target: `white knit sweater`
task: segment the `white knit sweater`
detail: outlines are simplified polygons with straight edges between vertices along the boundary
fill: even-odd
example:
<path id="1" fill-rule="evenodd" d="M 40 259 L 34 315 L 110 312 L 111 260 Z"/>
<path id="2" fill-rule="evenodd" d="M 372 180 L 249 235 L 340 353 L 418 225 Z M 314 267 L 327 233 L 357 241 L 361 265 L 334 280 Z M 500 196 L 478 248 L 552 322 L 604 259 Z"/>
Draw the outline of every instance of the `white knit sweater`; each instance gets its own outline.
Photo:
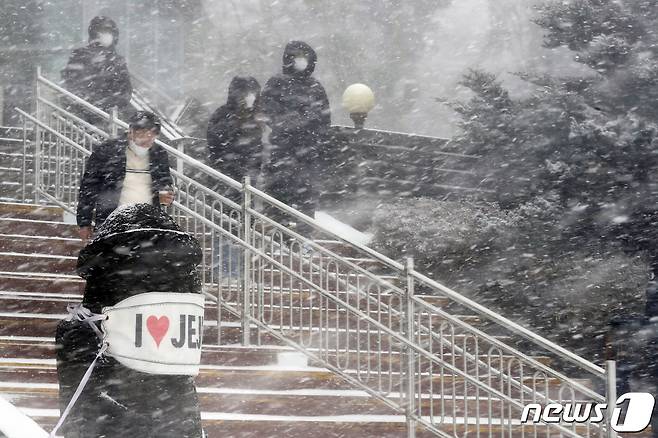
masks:
<path id="1" fill-rule="evenodd" d="M 141 203 L 152 204 L 153 200 L 152 187 L 152 181 L 149 166 L 149 153 L 141 157 L 135 153 L 135 148 L 140 148 L 131 142 L 126 149 L 126 175 L 124 180 L 119 202 L 119 206 L 136 204 Z"/>

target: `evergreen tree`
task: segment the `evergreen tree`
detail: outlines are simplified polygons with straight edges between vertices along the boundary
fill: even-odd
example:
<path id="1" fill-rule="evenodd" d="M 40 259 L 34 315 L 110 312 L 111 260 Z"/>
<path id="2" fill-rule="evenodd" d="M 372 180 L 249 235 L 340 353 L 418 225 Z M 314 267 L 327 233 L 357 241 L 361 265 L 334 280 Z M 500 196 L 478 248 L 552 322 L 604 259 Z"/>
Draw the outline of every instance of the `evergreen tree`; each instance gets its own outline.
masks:
<path id="1" fill-rule="evenodd" d="M 548 47 L 567 46 L 575 52 L 575 59 L 592 68 L 592 76 L 580 78 L 558 78 L 528 74 L 521 75 L 535 89 L 532 98 L 513 102 L 494 77 L 483 72 L 470 72 L 461 83 L 474 92 L 472 100 L 456 109 L 462 115 L 464 135 L 457 142 L 469 152 L 483 155 L 487 164 L 486 173 L 496 185 L 500 200 L 513 207 L 543 193 L 555 192 L 564 208 L 583 212 L 580 232 L 590 231 L 601 236 L 601 229 L 656 208 L 646 204 L 658 194 L 655 181 L 657 133 L 655 115 L 658 109 L 658 72 L 655 4 L 633 4 L 631 8 L 609 0 L 576 0 L 545 5 L 537 22 L 547 30 L 546 43 Z"/>
<path id="2" fill-rule="evenodd" d="M 546 30 L 546 47 L 569 47 L 577 61 L 589 67 L 589 73 L 580 77 L 561 77 L 524 72 L 518 75 L 527 82 L 531 97 L 514 100 L 494 75 L 475 69 L 466 74 L 461 84 L 472 91 L 472 99 L 453 105 L 461 117 L 462 134 L 451 142 L 454 150 L 482 156 L 480 168 L 475 170 L 496 189 L 496 208 L 487 203 L 473 204 L 461 208 L 439 200 L 417 200 L 421 208 L 408 203 L 382 207 L 376 217 L 376 240 L 382 250 L 409 252 L 440 281 L 534 327 L 543 334 L 592 358 L 600 358 L 609 320 L 620 317 L 631 318 L 643 312 L 648 269 L 658 267 L 658 130 L 656 119 L 658 100 L 658 5 L 655 1 L 617 0 L 546 1 L 535 21 Z M 428 211 L 433 213 L 416 221 L 405 222 L 401 211 Z M 440 230 L 434 246 L 425 243 L 433 227 Z M 582 336 L 593 340 L 583 347 Z"/>

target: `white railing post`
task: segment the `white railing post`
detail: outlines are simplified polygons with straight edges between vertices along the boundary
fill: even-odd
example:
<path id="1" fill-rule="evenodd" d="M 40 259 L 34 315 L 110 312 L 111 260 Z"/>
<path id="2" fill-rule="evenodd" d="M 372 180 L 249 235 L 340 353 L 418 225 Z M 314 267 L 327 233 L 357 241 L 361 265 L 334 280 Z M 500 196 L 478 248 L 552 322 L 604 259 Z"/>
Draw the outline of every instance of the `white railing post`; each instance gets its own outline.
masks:
<path id="1" fill-rule="evenodd" d="M 406 398 L 407 438 L 415 438 L 416 422 L 413 418 L 416 410 L 415 403 L 415 387 L 416 383 L 415 378 L 415 352 L 411 346 L 415 343 L 414 338 L 415 333 L 414 320 L 415 315 L 413 299 L 414 293 L 414 279 L 411 273 L 414 269 L 414 261 L 412 257 L 408 257 L 406 261 L 405 269 L 406 281 L 404 309 L 404 314 L 405 334 L 410 343 L 406 349 L 406 362 L 405 366 L 406 370 Z"/>
<path id="2" fill-rule="evenodd" d="M 111 138 L 116 138 L 118 135 L 118 127 L 117 120 L 119 119 L 118 112 L 118 108 L 119 107 L 115 106 L 111 108 L 109 122 L 109 130 Z"/>
<path id="3" fill-rule="evenodd" d="M 180 174 L 184 174 L 184 159 L 180 156 L 178 157 L 177 158 L 177 170 Z M 184 141 L 183 139 L 179 139 L 176 146 L 177 150 L 182 154 L 186 153 L 185 152 L 185 146 Z"/>
<path id="4" fill-rule="evenodd" d="M 41 127 L 37 124 L 35 124 L 34 153 L 33 159 L 34 171 L 34 184 L 33 188 L 34 198 L 34 203 L 38 204 L 39 199 L 38 192 L 40 172 L 40 147 Z M 37 66 L 36 74 L 35 93 L 36 96 L 35 101 L 35 118 L 40 121 L 41 119 L 41 88 L 40 84 L 41 70 L 41 66 Z"/>
<path id="5" fill-rule="evenodd" d="M 242 273 L 242 345 L 250 345 L 250 322 L 249 317 L 251 309 L 251 292 L 250 275 L 251 253 L 247 248 L 243 248 Z M 242 232 L 242 240 L 248 244 L 251 244 L 251 216 L 249 212 L 252 202 L 250 180 L 250 176 L 245 176 L 243 181 L 242 214 L 243 225 Z"/>
<path id="6" fill-rule="evenodd" d="M 612 427 L 612 418 L 617 399 L 616 378 L 616 361 L 612 360 L 607 360 L 605 364 L 606 386 L 606 401 L 607 405 L 606 414 L 606 421 L 607 429 L 606 438 L 616 438 L 617 434 Z"/>
<path id="7" fill-rule="evenodd" d="M 27 182 L 26 178 L 27 172 L 27 133 L 26 135 L 27 127 L 27 121 L 25 117 L 21 115 L 22 125 L 23 130 L 22 133 L 23 150 L 22 167 L 22 201 L 25 202 L 27 201 L 26 194 L 26 186 Z"/>

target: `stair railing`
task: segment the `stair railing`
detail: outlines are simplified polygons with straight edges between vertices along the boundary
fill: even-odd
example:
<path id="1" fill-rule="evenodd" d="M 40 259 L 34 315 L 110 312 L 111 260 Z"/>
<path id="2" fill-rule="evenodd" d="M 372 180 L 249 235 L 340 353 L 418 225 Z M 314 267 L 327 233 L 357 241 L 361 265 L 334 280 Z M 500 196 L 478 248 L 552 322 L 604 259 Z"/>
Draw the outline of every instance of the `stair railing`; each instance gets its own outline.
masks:
<path id="1" fill-rule="evenodd" d="M 553 431 L 569 436 L 614 436 L 614 432 L 604 424 L 591 422 L 584 425 L 551 424 L 521 425 L 519 419 L 526 403 L 608 402 L 614 405 L 614 362 L 605 370 L 587 361 L 415 271 L 411 263 L 404 266 L 368 248 L 339 235 L 252 186 L 248 180 L 241 184 L 160 141 L 160 146 L 195 172 L 195 178 L 173 170 L 179 194 L 171 212 L 183 227 L 198 238 L 205 253 L 201 271 L 206 293 L 217 303 L 216 341 L 236 336 L 235 325 L 240 327 L 242 343 L 260 343 L 276 339 L 305 352 L 313 361 L 328 368 L 408 417 L 408 435 L 412 437 L 417 423 L 439 436 L 455 436 L 511 433 L 516 427 L 533 434 Z M 38 195 L 73 212 L 84 161 L 97 143 L 127 124 L 83 101 L 39 74 L 37 81 L 36 116 L 17 111 L 35 127 L 35 187 Z M 531 342 L 534 346 L 576 366 L 590 375 L 586 380 L 573 379 L 454 315 L 461 308 Z M 109 121 L 108 133 L 66 110 L 61 102 L 68 99 Z M 415 294 L 420 291 L 442 296 L 448 304 L 435 307 Z M 586 385 L 594 378 L 606 384 L 606 397 Z M 343 246 L 333 248 L 337 239 Z M 347 249 L 354 254 L 340 254 Z"/>

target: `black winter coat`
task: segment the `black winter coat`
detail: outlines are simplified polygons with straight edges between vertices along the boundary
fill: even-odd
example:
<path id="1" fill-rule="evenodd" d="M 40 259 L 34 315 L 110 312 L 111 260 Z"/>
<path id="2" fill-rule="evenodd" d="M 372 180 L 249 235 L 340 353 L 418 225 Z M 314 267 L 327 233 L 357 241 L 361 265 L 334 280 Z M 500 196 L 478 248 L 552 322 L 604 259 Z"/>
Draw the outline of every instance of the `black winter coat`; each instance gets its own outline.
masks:
<path id="1" fill-rule="evenodd" d="M 116 105 L 120 111 L 124 111 L 129 107 L 132 94 L 132 87 L 129 72 L 124 58 L 116 52 L 114 46 L 105 47 L 96 42 L 92 42 L 88 46 L 74 50 L 65 68 L 61 73 L 65 88 L 69 91 L 108 113 Z"/>
<path id="2" fill-rule="evenodd" d="M 78 261 L 78 273 L 87 280 L 83 301 L 84 306 L 99 314 L 103 306 L 112 306 L 129 297 L 147 292 L 201 293 L 201 284 L 196 269 L 201 260 L 202 254 L 197 240 L 192 236 L 180 233 L 180 229 L 171 217 L 154 206 L 140 204 L 122 209 L 112 214 L 98 230 L 97 237 L 81 251 Z M 159 437 L 202 438 L 200 412 L 193 376 L 153 375 L 136 371 L 122 365 L 112 357 L 104 356 L 97 364 L 88 383 L 62 429 L 66 438 L 123 438 L 127 437 L 154 438 Z M 99 341 L 94 332 L 86 324 L 75 321 L 61 321 L 57 329 L 57 368 L 60 391 L 60 410 L 64 410 L 80 381 L 99 349 Z"/>
<path id="3" fill-rule="evenodd" d="M 256 119 L 259 103 L 257 99 L 252 110 L 243 109 L 240 104 L 240 100 L 249 93 L 260 94 L 260 86 L 254 78 L 246 77 L 235 77 L 230 84 L 227 103 L 216 110 L 209 120 L 207 132 L 208 147 L 212 166 L 240 183 L 245 175 L 255 175 L 260 169 L 262 158 L 262 128 Z"/>
<path id="4" fill-rule="evenodd" d="M 261 97 L 262 109 L 269 120 L 272 131 L 270 139 L 272 146 L 268 168 L 268 178 L 276 180 L 289 180 L 291 176 L 307 181 L 317 174 L 323 158 L 323 149 L 327 142 L 331 119 L 329 103 L 325 90 L 318 80 L 312 77 L 317 60 L 316 52 L 304 42 L 292 41 L 285 49 L 283 60 L 283 74 L 272 77 L 266 84 Z M 299 72 L 294 69 L 294 58 L 301 55 L 308 59 L 308 66 L 305 71 Z"/>
<path id="5" fill-rule="evenodd" d="M 118 206 L 119 201 L 126 173 L 126 149 L 128 145 L 128 138 L 124 136 L 119 138 L 109 140 L 102 144 L 95 147 L 92 154 L 87 161 L 85 171 L 80 186 L 77 210 L 77 224 L 81 227 L 91 225 L 95 209 L 95 220 L 98 227 Z M 149 150 L 150 164 L 150 172 L 152 180 L 153 205 L 159 206 L 158 192 L 168 186 L 173 185 L 168 156 L 165 150 L 155 143 Z"/>

